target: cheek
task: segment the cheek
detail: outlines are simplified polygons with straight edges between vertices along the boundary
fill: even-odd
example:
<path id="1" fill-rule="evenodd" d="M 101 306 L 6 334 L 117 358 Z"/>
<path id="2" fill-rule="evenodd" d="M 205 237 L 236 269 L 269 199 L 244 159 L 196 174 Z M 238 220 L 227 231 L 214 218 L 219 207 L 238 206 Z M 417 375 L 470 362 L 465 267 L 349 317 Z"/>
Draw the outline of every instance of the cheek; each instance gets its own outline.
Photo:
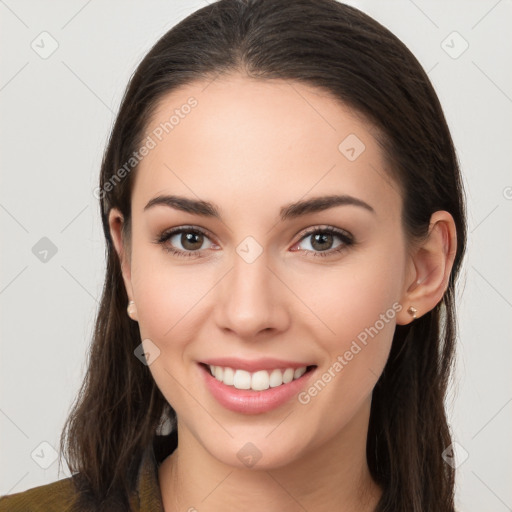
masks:
<path id="1" fill-rule="evenodd" d="M 200 279 L 193 265 L 184 264 L 180 265 L 172 262 L 172 255 L 167 255 L 163 249 L 159 247 L 141 250 L 134 257 L 134 263 L 132 273 L 132 283 L 134 294 L 138 300 L 137 311 L 142 336 L 156 339 L 161 343 L 165 344 L 166 340 L 176 339 L 176 331 L 180 331 L 179 340 L 182 336 L 184 327 L 193 323 L 194 314 L 203 297 L 208 293 L 215 281 L 212 273 L 211 280 L 207 272 L 200 271 Z"/>
<path id="2" fill-rule="evenodd" d="M 349 337 L 356 336 L 358 332 L 372 325 L 391 308 L 389 315 L 393 313 L 393 304 L 397 304 L 399 297 L 399 282 L 393 274 L 393 266 L 387 267 L 381 260 L 381 265 L 352 265 L 345 267 L 341 266 L 328 274 L 321 271 L 311 274 L 305 278 L 301 279 L 301 284 L 295 288 L 299 296 L 303 297 L 305 302 L 333 337 Z M 359 266 L 365 266 L 364 270 L 359 270 Z"/>
<path id="3" fill-rule="evenodd" d="M 306 321 L 314 330 L 314 337 L 328 355 L 329 367 L 340 355 L 351 369 L 349 373 L 355 375 L 360 367 L 365 374 L 370 369 L 380 375 L 388 356 L 392 341 L 396 323 L 396 316 L 403 306 L 399 303 L 401 282 L 399 271 L 402 263 L 400 255 L 392 246 L 376 245 L 374 250 L 369 250 L 359 256 L 355 256 L 348 258 L 338 266 L 306 273 L 295 290 L 308 306 L 314 317 L 307 312 Z"/>
<path id="4" fill-rule="evenodd" d="M 164 257 L 149 253 L 145 261 L 141 251 L 138 266 L 134 289 L 134 293 L 138 300 L 137 310 L 139 327 L 142 341 L 149 338 L 158 348 L 159 352 L 149 369 L 156 384 L 171 406 L 182 414 L 186 414 L 189 410 L 197 412 L 188 392 L 184 390 L 184 383 L 191 381 L 190 370 L 185 363 L 191 342 L 197 337 L 198 325 L 202 325 L 204 319 L 200 317 L 202 303 L 215 281 L 212 273 L 212 281 L 205 272 L 199 273 L 193 270 L 193 265 L 181 265 L 172 264 Z"/>
<path id="5" fill-rule="evenodd" d="M 347 425 L 369 398 L 385 366 L 391 348 L 396 322 L 396 315 L 403 308 L 396 299 L 398 296 L 396 282 L 384 266 L 369 267 L 363 272 L 357 272 L 355 268 L 350 272 L 339 269 L 337 275 L 333 273 L 325 282 L 329 283 L 322 294 L 318 291 L 311 295 L 312 308 L 322 320 L 322 323 L 313 318 L 307 325 L 315 325 L 313 335 L 317 344 L 321 346 L 326 356 L 322 361 L 317 377 L 305 391 L 298 396 L 299 401 L 309 413 L 309 421 L 318 422 L 317 429 L 324 429 L 325 438 L 335 434 L 342 425 Z M 322 427 L 320 418 L 330 418 Z"/>

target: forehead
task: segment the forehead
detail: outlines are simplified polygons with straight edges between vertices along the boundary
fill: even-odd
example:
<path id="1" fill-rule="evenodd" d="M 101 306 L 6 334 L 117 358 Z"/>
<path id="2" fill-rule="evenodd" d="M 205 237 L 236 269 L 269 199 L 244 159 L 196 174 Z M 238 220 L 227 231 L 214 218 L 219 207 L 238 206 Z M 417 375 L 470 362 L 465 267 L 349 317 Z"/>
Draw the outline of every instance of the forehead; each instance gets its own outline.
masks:
<path id="1" fill-rule="evenodd" d="M 157 194 L 170 193 L 208 200 L 220 205 L 220 209 L 244 205 L 246 209 L 270 209 L 273 204 L 276 212 L 282 204 L 307 196 L 341 193 L 357 196 L 384 212 L 398 209 L 400 205 L 397 185 L 387 176 L 381 149 L 374 137 L 375 129 L 349 108 L 322 90 L 301 83 L 281 80 L 257 80 L 236 75 L 191 84 L 178 88 L 162 98 L 146 128 L 146 137 L 151 138 L 153 147 L 141 161 L 137 170 L 133 198 L 133 208 L 142 211 L 147 202 Z"/>

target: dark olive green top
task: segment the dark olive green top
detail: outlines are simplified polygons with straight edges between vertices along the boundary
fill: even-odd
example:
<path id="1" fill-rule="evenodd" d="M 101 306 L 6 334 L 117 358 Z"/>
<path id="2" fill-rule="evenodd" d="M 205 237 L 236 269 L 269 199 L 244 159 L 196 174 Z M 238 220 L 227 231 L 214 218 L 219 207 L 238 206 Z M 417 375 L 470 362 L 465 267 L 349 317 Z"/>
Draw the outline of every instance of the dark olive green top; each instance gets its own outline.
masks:
<path id="1" fill-rule="evenodd" d="M 36 487 L 20 492 L 0 497 L 0 512 L 70 512 L 76 495 L 71 476 L 52 483 Z M 155 455 L 154 449 L 148 449 L 145 453 L 140 466 L 137 479 L 136 491 L 130 501 L 134 512 L 164 512 L 158 478 L 158 466 L 163 459 L 163 455 Z"/>

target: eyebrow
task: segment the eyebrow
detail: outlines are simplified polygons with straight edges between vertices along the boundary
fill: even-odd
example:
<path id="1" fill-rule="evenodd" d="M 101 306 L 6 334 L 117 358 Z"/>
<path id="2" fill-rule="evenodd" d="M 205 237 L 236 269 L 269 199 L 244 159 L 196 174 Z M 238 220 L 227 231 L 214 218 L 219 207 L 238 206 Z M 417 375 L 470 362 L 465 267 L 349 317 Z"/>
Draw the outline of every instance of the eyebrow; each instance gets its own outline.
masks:
<path id="1" fill-rule="evenodd" d="M 280 210 L 280 217 L 282 221 L 297 218 L 304 215 L 322 211 L 338 206 L 348 205 L 361 207 L 375 214 L 375 210 L 368 204 L 362 200 L 349 195 L 328 195 L 299 201 L 283 206 Z M 155 206 L 160 205 L 165 206 L 196 215 L 221 219 L 221 215 L 217 206 L 211 202 L 199 200 L 173 195 L 159 195 L 148 202 L 144 208 L 145 211 Z"/>

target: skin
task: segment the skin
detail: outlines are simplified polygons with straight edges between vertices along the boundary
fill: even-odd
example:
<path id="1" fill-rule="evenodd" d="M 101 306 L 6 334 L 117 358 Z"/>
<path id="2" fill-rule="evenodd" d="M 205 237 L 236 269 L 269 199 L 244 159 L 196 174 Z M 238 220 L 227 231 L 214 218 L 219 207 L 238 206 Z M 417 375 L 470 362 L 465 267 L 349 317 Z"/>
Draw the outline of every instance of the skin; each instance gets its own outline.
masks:
<path id="1" fill-rule="evenodd" d="M 179 446 L 159 467 L 159 479 L 165 512 L 193 510 L 298 511 L 371 511 L 382 493 L 369 474 L 365 453 L 372 391 L 386 363 L 396 325 L 414 321 L 406 309 L 414 304 L 418 317 L 435 307 L 446 290 L 456 248 L 455 224 L 449 212 L 439 211 L 432 214 L 429 238 L 420 245 L 408 245 L 401 224 L 402 199 L 398 187 L 386 174 L 384 157 L 374 137 L 375 129 L 341 103 L 320 90 L 298 83 L 256 80 L 232 74 L 209 82 L 196 82 L 171 92 L 161 102 L 147 129 L 148 134 L 193 95 L 199 104 L 139 163 L 132 196 L 132 242 L 129 248 L 122 237 L 123 216 L 114 208 L 109 216 L 110 227 L 129 299 L 136 303 L 131 317 L 138 322 L 142 340 L 149 338 L 161 352 L 149 368 L 160 390 L 177 413 Z M 205 388 L 196 362 L 205 358 L 229 355 L 249 359 L 270 356 L 315 364 L 320 377 L 367 327 L 372 326 L 394 303 L 402 308 L 307 405 L 294 398 L 274 411 L 249 416 L 224 409 Z M 354 205 L 344 205 L 280 222 L 280 207 L 302 199 L 334 194 L 349 194 L 371 205 L 375 213 Z M 188 258 L 175 256 L 153 241 L 162 231 L 179 226 L 202 227 L 212 235 L 196 242 L 200 256 Z M 159 205 L 143 211 L 149 200 L 163 193 L 210 201 L 218 205 L 222 220 L 195 215 Z M 329 225 L 350 232 L 358 243 L 328 257 L 312 256 L 322 251 L 305 229 Z M 337 147 L 351 133 L 365 143 L 365 150 L 352 162 Z M 235 251 L 247 236 L 252 236 L 264 252 L 250 264 Z M 248 468 L 236 455 L 250 441 L 262 455 L 255 465 Z M 179 234 L 165 244 L 190 253 Z M 324 248 L 333 251 L 343 242 L 335 236 Z"/>

